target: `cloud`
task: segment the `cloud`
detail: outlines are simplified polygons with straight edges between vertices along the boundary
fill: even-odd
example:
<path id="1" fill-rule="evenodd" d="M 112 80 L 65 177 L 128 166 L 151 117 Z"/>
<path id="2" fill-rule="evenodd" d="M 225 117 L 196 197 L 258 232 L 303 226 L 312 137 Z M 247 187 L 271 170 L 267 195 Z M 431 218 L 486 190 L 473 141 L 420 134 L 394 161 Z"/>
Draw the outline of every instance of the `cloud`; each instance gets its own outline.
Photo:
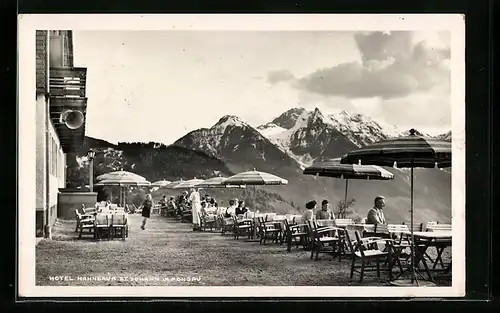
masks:
<path id="1" fill-rule="evenodd" d="M 361 56 L 360 62 L 341 63 L 332 67 L 319 69 L 304 77 L 294 80 L 293 74 L 285 70 L 268 73 L 268 82 L 275 83 L 281 81 L 293 81 L 293 86 L 304 91 L 321 95 L 351 98 L 368 98 L 379 97 L 383 99 L 391 99 L 405 97 L 415 93 L 427 92 L 440 85 L 449 85 L 450 76 L 449 67 L 450 52 L 449 43 L 443 42 L 447 38 L 442 34 L 436 37 L 440 40 L 438 45 L 427 42 L 424 37 L 414 36 L 414 32 L 404 31 L 398 31 L 387 33 L 382 32 L 354 33 L 354 39 Z"/>
<path id="2" fill-rule="evenodd" d="M 291 81 L 295 79 L 295 77 L 291 71 L 287 70 L 277 70 L 275 71 L 269 72 L 267 76 L 267 81 L 271 84 L 275 84 L 281 82 L 287 81 Z"/>

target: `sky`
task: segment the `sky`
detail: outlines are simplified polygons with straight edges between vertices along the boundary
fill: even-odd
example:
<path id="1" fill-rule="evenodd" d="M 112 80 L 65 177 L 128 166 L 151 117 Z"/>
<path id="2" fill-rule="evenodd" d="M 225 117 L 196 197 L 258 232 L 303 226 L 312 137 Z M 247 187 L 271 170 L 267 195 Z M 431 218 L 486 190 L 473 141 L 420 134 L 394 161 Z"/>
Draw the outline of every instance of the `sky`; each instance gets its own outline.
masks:
<path id="1" fill-rule="evenodd" d="M 451 129 L 450 80 L 450 32 L 356 32 L 336 31 L 332 32 L 294 31 L 267 32 L 249 31 L 74 31 L 74 66 L 87 67 L 87 94 L 88 100 L 86 134 L 90 136 L 114 142 L 152 141 L 170 144 L 187 133 L 199 128 L 209 128 L 225 115 L 236 115 L 254 127 L 269 122 L 292 107 L 319 108 L 325 115 L 343 110 L 368 116 L 381 123 L 396 125 L 400 129 L 415 128 L 431 134 L 444 133 Z"/>

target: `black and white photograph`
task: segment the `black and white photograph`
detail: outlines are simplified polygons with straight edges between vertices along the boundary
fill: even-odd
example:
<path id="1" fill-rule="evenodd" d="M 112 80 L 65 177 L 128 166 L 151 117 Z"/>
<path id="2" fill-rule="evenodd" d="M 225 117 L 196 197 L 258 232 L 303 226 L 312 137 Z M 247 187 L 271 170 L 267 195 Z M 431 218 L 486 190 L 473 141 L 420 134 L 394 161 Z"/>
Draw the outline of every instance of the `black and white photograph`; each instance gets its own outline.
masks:
<path id="1" fill-rule="evenodd" d="M 101 16 L 29 15 L 19 18 L 19 144 L 19 293 L 28 296 L 258 296 L 345 297 L 460 296 L 465 294 L 465 23 L 460 15 L 412 15 L 407 17 L 374 15 L 309 15 Z"/>

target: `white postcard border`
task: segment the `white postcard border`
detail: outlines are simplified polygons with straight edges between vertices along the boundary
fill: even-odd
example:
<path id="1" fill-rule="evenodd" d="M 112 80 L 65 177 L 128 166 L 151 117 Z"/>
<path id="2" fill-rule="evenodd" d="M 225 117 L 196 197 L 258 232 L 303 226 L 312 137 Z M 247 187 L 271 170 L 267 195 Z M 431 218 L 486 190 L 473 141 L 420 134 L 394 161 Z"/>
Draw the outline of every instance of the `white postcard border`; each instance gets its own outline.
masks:
<path id="1" fill-rule="evenodd" d="M 351 297 L 457 297 L 465 296 L 465 25 L 464 16 L 459 14 L 361 15 L 306 15 L 164 15 L 110 15 L 100 14 L 90 15 L 77 14 L 59 15 L 55 14 L 45 15 L 19 15 L 18 47 L 19 135 L 19 164 L 18 253 L 18 295 L 22 297 L 132 297 L 136 296 L 165 297 Z M 202 31 L 212 30 L 309 31 L 334 31 L 345 30 L 352 31 L 436 30 L 451 31 L 451 93 L 453 162 L 452 185 L 452 223 L 454 240 L 453 249 L 452 287 L 363 287 L 343 286 L 321 287 L 312 286 L 274 287 L 183 287 L 179 286 L 151 287 L 147 286 L 123 287 L 87 287 L 35 286 L 35 193 L 36 161 L 35 70 L 35 33 L 36 29 L 105 30 L 152 30 L 175 31 L 181 30 Z"/>

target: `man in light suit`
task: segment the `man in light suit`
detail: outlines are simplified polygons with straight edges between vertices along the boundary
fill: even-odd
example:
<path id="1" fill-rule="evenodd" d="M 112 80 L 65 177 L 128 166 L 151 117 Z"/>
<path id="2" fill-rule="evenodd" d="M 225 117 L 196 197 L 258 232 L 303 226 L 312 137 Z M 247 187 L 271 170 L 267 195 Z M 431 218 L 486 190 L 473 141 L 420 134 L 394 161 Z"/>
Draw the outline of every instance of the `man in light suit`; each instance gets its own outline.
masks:
<path id="1" fill-rule="evenodd" d="M 368 212 L 366 224 L 386 224 L 385 216 L 384 215 L 383 211 L 383 207 L 385 207 L 385 198 L 382 196 L 377 196 L 374 201 L 374 207 Z"/>

